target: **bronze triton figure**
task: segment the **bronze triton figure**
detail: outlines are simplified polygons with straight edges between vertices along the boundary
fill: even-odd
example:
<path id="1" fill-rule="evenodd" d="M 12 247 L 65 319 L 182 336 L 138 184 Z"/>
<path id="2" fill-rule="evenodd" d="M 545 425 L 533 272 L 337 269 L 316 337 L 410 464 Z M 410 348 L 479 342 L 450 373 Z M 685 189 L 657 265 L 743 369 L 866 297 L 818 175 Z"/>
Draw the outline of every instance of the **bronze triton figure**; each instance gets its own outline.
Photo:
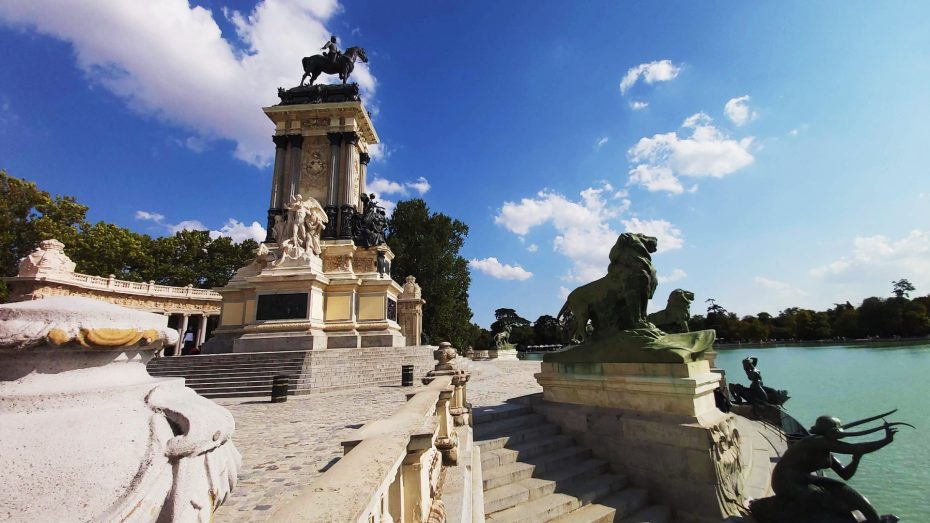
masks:
<path id="1" fill-rule="evenodd" d="M 892 442 L 897 425 L 913 426 L 903 422 L 884 423 L 879 427 L 850 433 L 846 429 L 883 418 L 897 411 L 896 410 L 843 425 L 837 417 L 821 416 L 810 430 L 810 435 L 790 445 L 773 470 L 771 486 L 776 496 L 755 501 L 750 506 L 753 516 L 761 523 L 841 521 L 855 521 L 851 513 L 858 510 L 865 518 L 866 523 L 892 523 L 899 520 L 893 515 L 880 516 L 865 497 L 841 481 L 818 475 L 819 470 L 830 469 L 843 479 L 848 480 L 853 477 L 863 455 L 876 451 Z M 843 438 L 866 435 L 880 430 L 885 430 L 885 437 L 880 440 L 858 443 L 844 443 Z M 844 466 L 832 453 L 853 455 L 849 465 Z"/>

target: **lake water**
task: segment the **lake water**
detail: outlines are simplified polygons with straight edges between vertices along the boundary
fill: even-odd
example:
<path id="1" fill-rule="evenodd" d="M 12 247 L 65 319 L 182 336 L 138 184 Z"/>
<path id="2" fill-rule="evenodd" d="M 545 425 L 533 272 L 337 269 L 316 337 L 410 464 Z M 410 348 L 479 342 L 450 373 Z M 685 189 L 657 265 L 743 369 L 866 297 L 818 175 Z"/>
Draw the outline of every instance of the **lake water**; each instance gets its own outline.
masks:
<path id="1" fill-rule="evenodd" d="M 838 417 L 845 422 L 867 417 L 899 408 L 889 421 L 906 421 L 916 426 L 917 430 L 902 426 L 891 444 L 876 452 L 863 457 L 855 477 L 849 483 L 867 497 L 880 513 L 895 513 L 905 523 L 930 523 L 930 392 L 930 343 L 854 346 L 779 347 L 726 349 L 718 349 L 717 365 L 726 371 L 728 382 L 749 385 L 740 361 L 745 357 L 756 356 L 765 386 L 788 390 L 791 398 L 785 405 L 787 412 L 808 428 L 818 416 L 826 414 Z M 880 439 L 885 433 L 880 432 L 850 441 Z M 843 463 L 849 462 L 848 456 L 838 456 Z"/>

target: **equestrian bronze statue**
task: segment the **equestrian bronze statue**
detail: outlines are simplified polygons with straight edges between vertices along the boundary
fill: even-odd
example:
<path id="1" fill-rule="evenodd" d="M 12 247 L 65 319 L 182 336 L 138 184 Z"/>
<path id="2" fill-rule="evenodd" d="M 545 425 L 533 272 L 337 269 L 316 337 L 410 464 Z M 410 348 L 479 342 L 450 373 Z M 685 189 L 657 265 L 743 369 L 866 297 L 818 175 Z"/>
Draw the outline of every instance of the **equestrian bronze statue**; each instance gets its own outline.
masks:
<path id="1" fill-rule="evenodd" d="M 353 71 L 356 60 L 367 64 L 368 60 L 363 47 L 351 47 L 340 53 L 333 43 L 329 42 L 334 45 L 323 46 L 327 49 L 326 55 L 315 55 L 302 58 L 304 73 L 299 85 L 304 87 L 306 78 L 310 76 L 309 85 L 313 84 L 320 74 L 337 74 L 344 85 Z"/>

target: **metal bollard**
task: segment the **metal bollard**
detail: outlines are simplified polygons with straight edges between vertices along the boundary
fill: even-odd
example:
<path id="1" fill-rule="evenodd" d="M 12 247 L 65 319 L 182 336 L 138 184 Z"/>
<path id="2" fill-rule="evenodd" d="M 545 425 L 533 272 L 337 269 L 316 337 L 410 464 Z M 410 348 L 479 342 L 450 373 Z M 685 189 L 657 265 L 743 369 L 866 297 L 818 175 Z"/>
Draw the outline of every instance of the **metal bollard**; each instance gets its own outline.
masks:
<path id="1" fill-rule="evenodd" d="M 287 401 L 288 388 L 289 384 L 289 376 L 285 375 L 278 375 L 273 378 L 271 397 L 271 403 L 283 402 Z"/>
<path id="2" fill-rule="evenodd" d="M 414 365 L 402 365 L 402 386 L 413 386 L 414 376 Z"/>

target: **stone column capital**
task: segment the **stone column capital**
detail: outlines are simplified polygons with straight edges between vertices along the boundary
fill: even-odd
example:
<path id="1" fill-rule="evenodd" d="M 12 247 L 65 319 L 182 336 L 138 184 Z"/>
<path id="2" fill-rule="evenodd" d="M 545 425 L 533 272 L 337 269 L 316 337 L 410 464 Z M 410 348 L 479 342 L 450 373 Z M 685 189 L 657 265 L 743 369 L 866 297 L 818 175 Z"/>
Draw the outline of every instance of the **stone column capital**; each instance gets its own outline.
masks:
<path id="1" fill-rule="evenodd" d="M 363 152 L 359 153 L 359 160 L 362 165 L 366 166 L 369 164 L 371 157 L 368 152 Z"/>
<path id="2" fill-rule="evenodd" d="M 301 147 L 303 140 L 303 136 L 299 134 L 290 134 L 292 135 L 287 135 L 287 139 L 292 147 Z"/>
<path id="3" fill-rule="evenodd" d="M 276 147 L 282 149 L 287 146 L 288 138 L 286 135 L 273 135 L 272 139 Z"/>
<path id="4" fill-rule="evenodd" d="M 354 145 L 358 143 L 359 139 L 359 134 L 353 131 L 351 131 L 342 133 L 342 137 L 344 142 Z"/>
<path id="5" fill-rule="evenodd" d="M 337 132 L 328 132 L 327 135 L 332 146 L 333 145 L 337 145 L 341 144 L 343 137 L 343 133 Z"/>

